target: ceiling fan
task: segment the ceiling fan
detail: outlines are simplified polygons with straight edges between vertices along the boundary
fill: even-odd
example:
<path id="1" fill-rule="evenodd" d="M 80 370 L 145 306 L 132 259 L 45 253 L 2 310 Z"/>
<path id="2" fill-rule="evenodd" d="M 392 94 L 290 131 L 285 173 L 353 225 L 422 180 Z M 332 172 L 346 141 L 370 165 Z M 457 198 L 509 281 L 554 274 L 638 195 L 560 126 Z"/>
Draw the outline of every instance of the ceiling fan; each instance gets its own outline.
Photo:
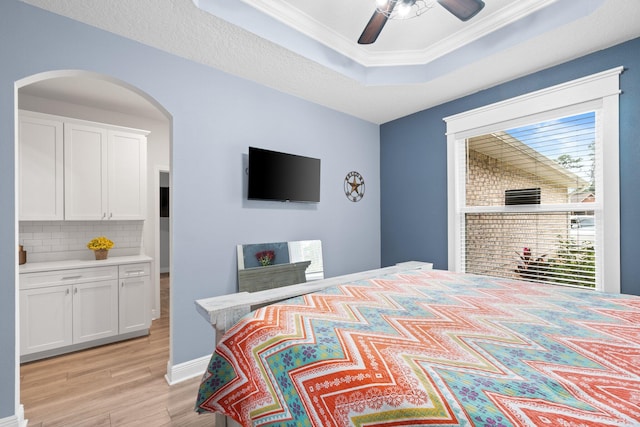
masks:
<path id="1" fill-rule="evenodd" d="M 396 6 L 407 11 L 411 9 L 417 0 L 378 0 L 378 5 L 371 18 L 362 33 L 358 41 L 359 44 L 370 44 L 374 43 L 381 32 L 387 21 L 393 13 Z M 459 19 L 463 21 L 467 21 L 478 13 L 485 5 L 484 0 L 437 0 L 438 3 Z"/>

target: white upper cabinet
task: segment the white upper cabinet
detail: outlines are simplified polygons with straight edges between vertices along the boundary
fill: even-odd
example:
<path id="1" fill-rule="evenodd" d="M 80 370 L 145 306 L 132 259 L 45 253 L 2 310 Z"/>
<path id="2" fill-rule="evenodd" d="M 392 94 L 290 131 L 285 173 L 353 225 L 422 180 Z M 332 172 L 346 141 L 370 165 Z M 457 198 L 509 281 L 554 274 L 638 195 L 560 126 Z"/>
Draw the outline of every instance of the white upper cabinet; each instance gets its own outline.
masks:
<path id="1" fill-rule="evenodd" d="M 19 156 L 20 196 L 20 220 L 146 220 L 146 131 L 35 113 L 20 112 L 20 152 Z"/>
<path id="2" fill-rule="evenodd" d="M 144 219 L 146 210 L 146 139 L 144 135 L 128 132 L 112 130 L 108 132 L 108 168 L 108 213 L 109 219 L 122 220 L 129 220 Z"/>
<path id="3" fill-rule="evenodd" d="M 19 220 L 64 220 L 63 153 L 63 121 L 41 118 L 21 114 L 19 120 L 19 163 L 18 167 L 19 185 Z"/>
<path id="4" fill-rule="evenodd" d="M 65 123 L 64 136 L 65 208 L 65 220 L 94 220 L 107 219 L 108 200 L 106 191 L 107 185 L 107 131 L 102 128 L 77 124 Z"/>
<path id="5" fill-rule="evenodd" d="M 144 134 L 120 130 L 106 129 L 99 127 L 65 123 L 65 220 L 138 220 L 145 219 L 146 207 L 146 138 Z"/>

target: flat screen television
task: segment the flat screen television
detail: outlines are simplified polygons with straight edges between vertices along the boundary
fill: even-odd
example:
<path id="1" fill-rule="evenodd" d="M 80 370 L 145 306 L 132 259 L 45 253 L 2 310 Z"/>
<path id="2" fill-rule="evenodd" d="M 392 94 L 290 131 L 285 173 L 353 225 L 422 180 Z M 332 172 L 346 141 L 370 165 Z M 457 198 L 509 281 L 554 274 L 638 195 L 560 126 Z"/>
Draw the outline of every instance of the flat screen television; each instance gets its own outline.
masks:
<path id="1" fill-rule="evenodd" d="M 249 147 L 248 164 L 248 199 L 257 200 L 267 200 L 305 202 L 320 202 L 320 160 L 318 159 L 258 148 Z"/>

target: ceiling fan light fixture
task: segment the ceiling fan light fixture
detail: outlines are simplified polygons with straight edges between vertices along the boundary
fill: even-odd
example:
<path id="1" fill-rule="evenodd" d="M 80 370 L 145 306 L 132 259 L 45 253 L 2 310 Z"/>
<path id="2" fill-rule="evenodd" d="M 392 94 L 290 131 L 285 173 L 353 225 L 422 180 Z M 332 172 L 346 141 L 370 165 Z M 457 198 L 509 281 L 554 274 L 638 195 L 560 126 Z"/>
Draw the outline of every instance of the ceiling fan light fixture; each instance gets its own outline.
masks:
<path id="1" fill-rule="evenodd" d="M 389 19 L 396 19 L 401 20 L 413 18 L 419 16 L 434 6 L 435 2 L 430 0 L 376 0 L 376 12 L 385 16 Z"/>
<path id="2" fill-rule="evenodd" d="M 413 6 L 416 2 L 416 0 L 402 0 L 399 5 L 397 11 L 398 15 L 401 17 L 407 17 L 411 11 L 411 10 Z"/>
<path id="3" fill-rule="evenodd" d="M 365 45 L 374 43 L 389 19 L 408 19 L 416 17 L 433 8 L 436 2 L 432 0 L 376 0 L 376 8 L 374 12 L 358 40 L 358 44 Z M 436 0 L 439 4 L 462 21 L 466 21 L 476 15 L 485 5 L 483 0 Z"/>

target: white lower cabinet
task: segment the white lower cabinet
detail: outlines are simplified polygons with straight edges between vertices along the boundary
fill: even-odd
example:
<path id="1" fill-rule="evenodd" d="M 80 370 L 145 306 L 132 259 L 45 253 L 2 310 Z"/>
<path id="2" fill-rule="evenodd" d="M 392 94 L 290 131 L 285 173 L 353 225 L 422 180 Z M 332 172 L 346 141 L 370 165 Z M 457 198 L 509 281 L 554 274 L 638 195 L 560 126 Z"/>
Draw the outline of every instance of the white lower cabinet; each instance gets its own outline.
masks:
<path id="1" fill-rule="evenodd" d="M 21 354 L 26 354 L 49 350 L 73 344 L 72 313 L 72 303 L 71 286 L 56 286 L 43 288 L 20 290 L 20 334 Z"/>
<path id="2" fill-rule="evenodd" d="M 73 343 L 81 343 L 91 341 L 116 335 L 118 334 L 118 293 L 117 280 L 109 280 L 75 285 L 73 291 Z"/>
<path id="3" fill-rule="evenodd" d="M 22 361 L 28 361 L 141 335 L 147 334 L 150 323 L 149 297 L 150 275 L 150 262 L 133 264 L 28 273 L 20 274 L 20 348 Z"/>
<path id="4" fill-rule="evenodd" d="M 149 307 L 148 309 L 150 281 L 150 265 L 146 263 L 119 266 L 119 280 L 120 284 L 119 295 L 119 333 L 123 334 L 148 328 L 150 322 Z"/>

